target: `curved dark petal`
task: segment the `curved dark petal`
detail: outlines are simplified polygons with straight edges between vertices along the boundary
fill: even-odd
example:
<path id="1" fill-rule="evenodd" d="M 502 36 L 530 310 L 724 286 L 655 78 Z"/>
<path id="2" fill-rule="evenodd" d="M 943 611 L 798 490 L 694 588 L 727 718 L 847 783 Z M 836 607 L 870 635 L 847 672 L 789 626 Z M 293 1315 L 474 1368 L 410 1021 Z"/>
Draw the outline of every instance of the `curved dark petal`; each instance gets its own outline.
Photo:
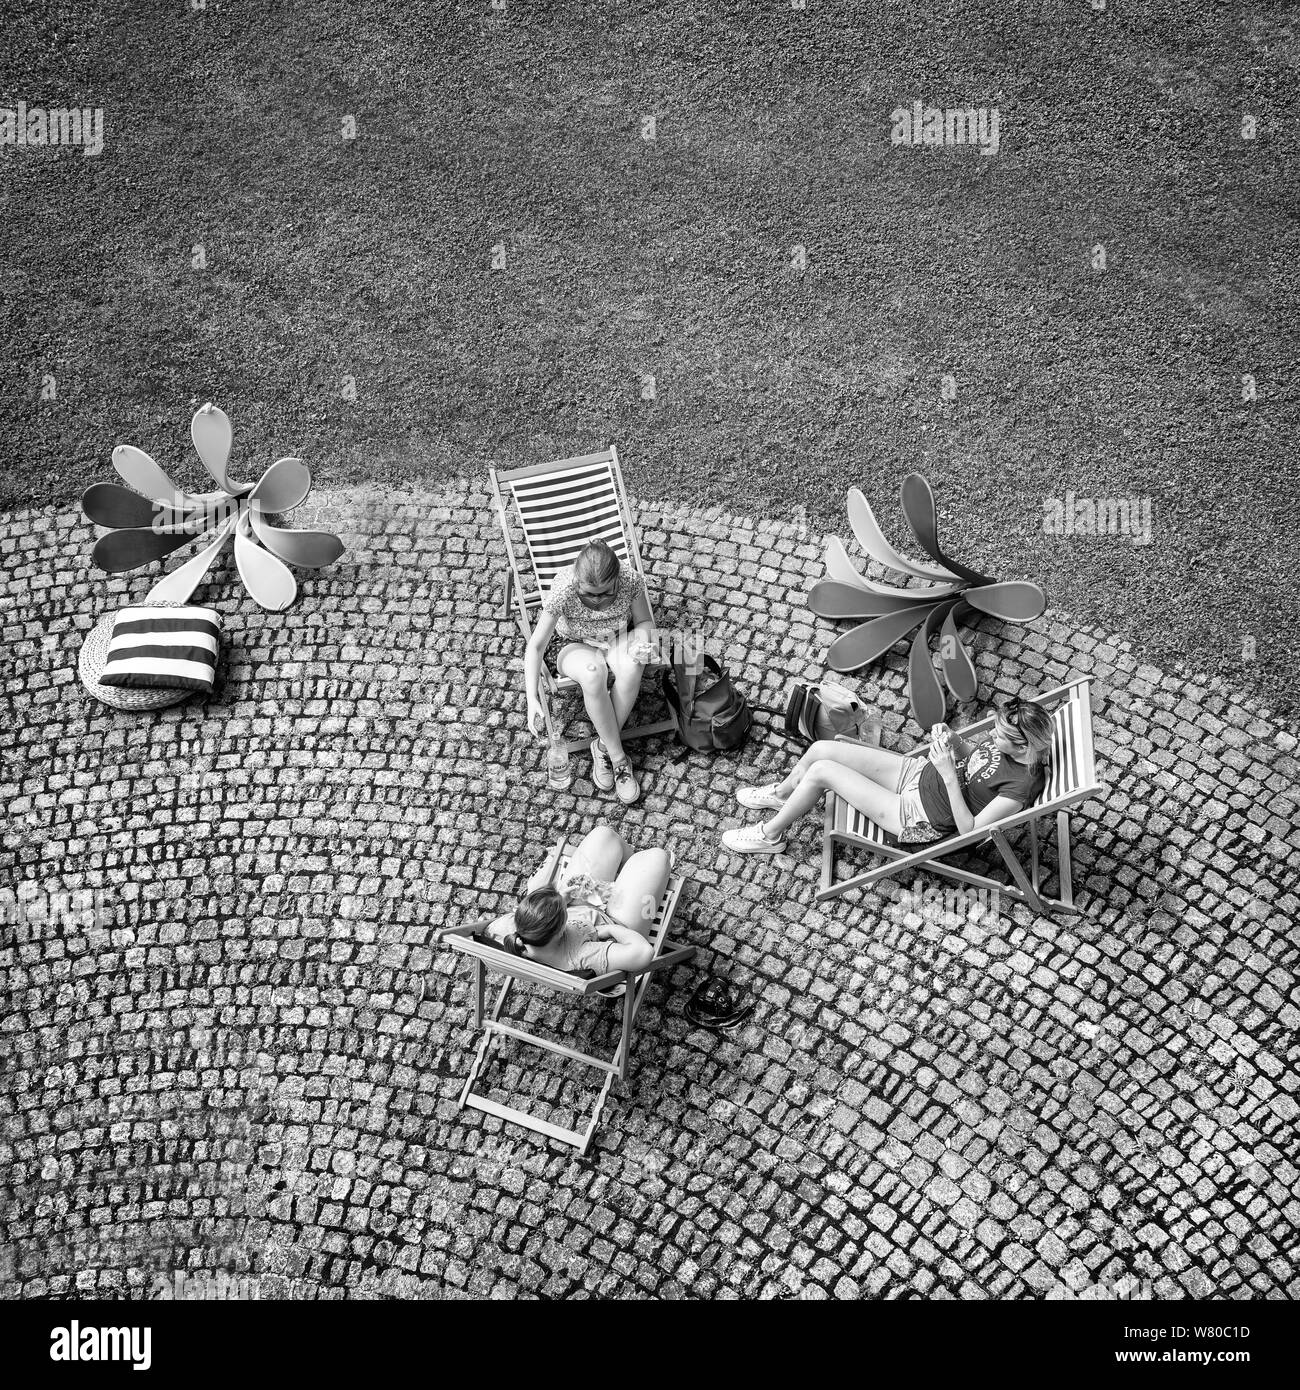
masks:
<path id="1" fill-rule="evenodd" d="M 855 619 L 882 616 L 902 611 L 923 602 L 932 602 L 932 598 L 909 594 L 907 590 L 898 590 L 891 594 L 868 591 L 859 586 L 826 579 L 815 584 L 808 594 L 808 605 L 817 616 L 830 619 Z"/>
<path id="2" fill-rule="evenodd" d="M 850 525 L 859 544 L 869 556 L 896 572 L 924 579 L 952 580 L 958 577 L 942 568 L 913 561 L 896 550 L 884 535 L 865 496 L 860 489 L 854 488 L 846 495 Z"/>
<path id="3" fill-rule="evenodd" d="M 115 483 L 101 482 L 91 486 L 83 492 L 81 502 L 84 514 L 95 524 L 116 529 L 150 527 L 156 514 L 154 502 L 133 490 Z"/>
<path id="4" fill-rule="evenodd" d="M 970 656 L 960 639 L 957 627 L 957 618 L 967 606 L 963 603 L 957 606 L 945 617 L 941 631 L 940 656 L 945 681 L 950 691 L 959 702 L 967 702 L 975 699 L 977 691 L 977 676 Z"/>
<path id="5" fill-rule="evenodd" d="M 831 669 L 842 672 L 854 671 L 876 659 L 922 622 L 933 604 L 922 604 L 864 623 L 846 632 L 833 643 L 827 653 L 827 661 Z"/>
<path id="6" fill-rule="evenodd" d="M 92 562 L 98 567 L 110 573 L 126 572 L 161 559 L 195 539 L 194 533 L 159 533 L 150 528 L 129 528 L 110 532 L 97 541 L 91 553 Z"/>
<path id="7" fill-rule="evenodd" d="M 943 719 L 946 711 L 946 701 L 935 671 L 929 643 L 935 631 L 956 605 L 955 600 L 935 606 L 928 615 L 922 628 L 914 640 L 909 657 L 909 701 L 914 719 L 926 730 Z"/>
<path id="8" fill-rule="evenodd" d="M 990 577 L 975 571 L 949 558 L 938 545 L 937 520 L 933 493 L 927 480 L 918 473 L 911 473 L 904 479 L 900 491 L 903 512 L 922 549 L 949 571 L 973 583 L 983 584 L 991 582 Z"/>
<path id="9" fill-rule="evenodd" d="M 1046 607 L 1046 597 L 1038 584 L 1022 581 L 1009 581 L 973 588 L 962 593 L 964 601 L 977 610 L 1012 622 L 1029 622 L 1039 617 Z"/>

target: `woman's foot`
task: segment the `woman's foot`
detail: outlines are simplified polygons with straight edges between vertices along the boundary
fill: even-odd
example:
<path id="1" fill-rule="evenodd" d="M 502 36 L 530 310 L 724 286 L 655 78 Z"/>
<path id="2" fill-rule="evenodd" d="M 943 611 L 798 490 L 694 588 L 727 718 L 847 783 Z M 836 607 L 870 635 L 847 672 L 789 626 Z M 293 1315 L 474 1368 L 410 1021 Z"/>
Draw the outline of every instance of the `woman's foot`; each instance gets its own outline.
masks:
<path id="1" fill-rule="evenodd" d="M 734 853 L 749 854 L 773 854 L 782 852 L 787 844 L 784 838 L 771 839 L 765 833 L 763 823 L 725 831 L 722 837 L 723 846 Z"/>
<path id="2" fill-rule="evenodd" d="M 777 782 L 761 786 L 743 786 L 737 789 L 736 796 L 741 805 L 751 809 L 762 809 L 779 810 L 785 805 L 785 799 L 777 794 L 777 789 L 781 784 Z"/>
<path id="3" fill-rule="evenodd" d="M 614 788 L 615 782 L 611 760 L 598 737 L 591 742 L 591 752 L 593 763 L 592 775 L 595 786 L 602 791 L 609 791 Z"/>
<path id="4" fill-rule="evenodd" d="M 624 758 L 621 762 L 613 764 L 612 770 L 613 786 L 618 799 L 625 805 L 633 804 L 639 799 L 640 788 L 628 759 Z"/>

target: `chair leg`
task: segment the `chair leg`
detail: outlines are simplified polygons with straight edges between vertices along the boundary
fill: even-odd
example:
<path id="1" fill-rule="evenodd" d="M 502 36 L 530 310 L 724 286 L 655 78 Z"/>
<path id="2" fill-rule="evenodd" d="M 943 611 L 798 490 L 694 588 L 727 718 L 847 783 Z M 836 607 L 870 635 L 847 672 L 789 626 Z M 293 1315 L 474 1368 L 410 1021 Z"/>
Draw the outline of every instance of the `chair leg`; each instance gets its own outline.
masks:
<path id="1" fill-rule="evenodd" d="M 1058 871 L 1060 882 L 1060 897 L 1066 906 L 1073 909 L 1072 852 L 1069 812 L 1061 811 L 1057 813 L 1057 831 Z"/>
<path id="2" fill-rule="evenodd" d="M 833 882 L 835 845 L 833 829 L 834 821 L 834 794 L 825 797 L 821 874 L 820 879 L 820 888 L 823 895 Z"/>
<path id="3" fill-rule="evenodd" d="M 491 1014 L 490 1022 L 486 1025 L 476 1053 L 475 1058 L 461 1092 L 458 1107 L 463 1109 L 472 1092 L 473 1084 L 481 1073 L 489 1057 L 496 1035 L 490 1024 L 499 1018 L 513 982 L 513 978 L 507 977 L 499 993 Z M 481 1006 L 481 989 L 476 994 L 476 1002 Z M 476 961 L 481 968 L 482 962 Z"/>
<path id="4" fill-rule="evenodd" d="M 991 836 L 1020 891 L 1018 895 L 1043 916 L 1050 917 L 1054 915 L 1053 909 L 1038 891 L 1029 878 L 1002 831 L 992 830 Z M 1067 903 L 1057 905 L 1057 910 L 1074 911 Z M 1007 890 L 1016 896 L 1015 890 Z"/>

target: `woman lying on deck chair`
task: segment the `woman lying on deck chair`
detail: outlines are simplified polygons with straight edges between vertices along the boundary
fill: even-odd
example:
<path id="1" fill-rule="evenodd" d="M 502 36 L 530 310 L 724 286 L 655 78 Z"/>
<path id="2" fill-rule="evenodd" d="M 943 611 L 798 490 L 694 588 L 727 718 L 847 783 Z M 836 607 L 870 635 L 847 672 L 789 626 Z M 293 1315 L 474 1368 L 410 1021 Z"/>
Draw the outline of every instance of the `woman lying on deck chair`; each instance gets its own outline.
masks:
<path id="1" fill-rule="evenodd" d="M 924 843 L 992 824 L 1032 804 L 1043 792 L 1052 737 L 1052 719 L 1041 707 L 1027 700 L 1012 698 L 998 707 L 992 735 L 967 743 L 939 724 L 927 754 L 902 755 L 882 749 L 835 741 L 815 741 L 782 782 L 738 789 L 738 800 L 748 808 L 775 811 L 769 820 L 723 833 L 723 846 L 736 853 L 776 853 L 784 850 L 786 831 L 819 804 L 827 791 L 834 792 L 902 843 Z"/>
<path id="2" fill-rule="evenodd" d="M 653 961 L 653 949 L 648 938 L 670 877 L 671 859 L 667 851 L 656 848 L 632 853 L 620 834 L 607 825 L 597 825 L 573 852 L 562 880 L 550 886 L 552 865 L 549 860 L 530 880 L 530 890 L 512 912 L 488 925 L 488 932 L 503 943 L 513 935 L 518 953 L 563 971 L 590 971 L 598 975 L 611 971 L 640 972 Z"/>
<path id="3" fill-rule="evenodd" d="M 623 566 L 609 544 L 595 539 L 582 548 L 573 565 L 558 571 L 542 602 L 542 611 L 527 648 L 524 667 L 529 729 L 540 734 L 545 721 L 538 684 L 545 652 L 556 632 L 565 642 L 557 658 L 557 670 L 580 685 L 587 711 L 597 734 L 591 745 L 594 784 L 602 791 L 614 790 L 620 801 L 631 805 L 641 793 L 620 737 L 638 695 L 643 669 L 652 653 L 653 621 L 645 594 L 630 567 Z M 608 687 L 611 672 L 614 678 L 612 690 Z"/>

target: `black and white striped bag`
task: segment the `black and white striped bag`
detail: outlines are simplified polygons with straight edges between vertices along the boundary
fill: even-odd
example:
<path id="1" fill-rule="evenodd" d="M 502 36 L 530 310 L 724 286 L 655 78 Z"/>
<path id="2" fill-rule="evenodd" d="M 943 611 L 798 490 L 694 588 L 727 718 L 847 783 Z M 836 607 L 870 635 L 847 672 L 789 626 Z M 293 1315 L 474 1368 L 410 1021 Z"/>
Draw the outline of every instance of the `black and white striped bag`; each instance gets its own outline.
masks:
<path id="1" fill-rule="evenodd" d="M 212 690 L 220 641 L 220 618 L 214 609 L 196 606 L 165 606 L 148 604 L 123 608 L 114 619 L 106 664 L 100 682 L 109 686 L 195 690 L 207 693 Z"/>

